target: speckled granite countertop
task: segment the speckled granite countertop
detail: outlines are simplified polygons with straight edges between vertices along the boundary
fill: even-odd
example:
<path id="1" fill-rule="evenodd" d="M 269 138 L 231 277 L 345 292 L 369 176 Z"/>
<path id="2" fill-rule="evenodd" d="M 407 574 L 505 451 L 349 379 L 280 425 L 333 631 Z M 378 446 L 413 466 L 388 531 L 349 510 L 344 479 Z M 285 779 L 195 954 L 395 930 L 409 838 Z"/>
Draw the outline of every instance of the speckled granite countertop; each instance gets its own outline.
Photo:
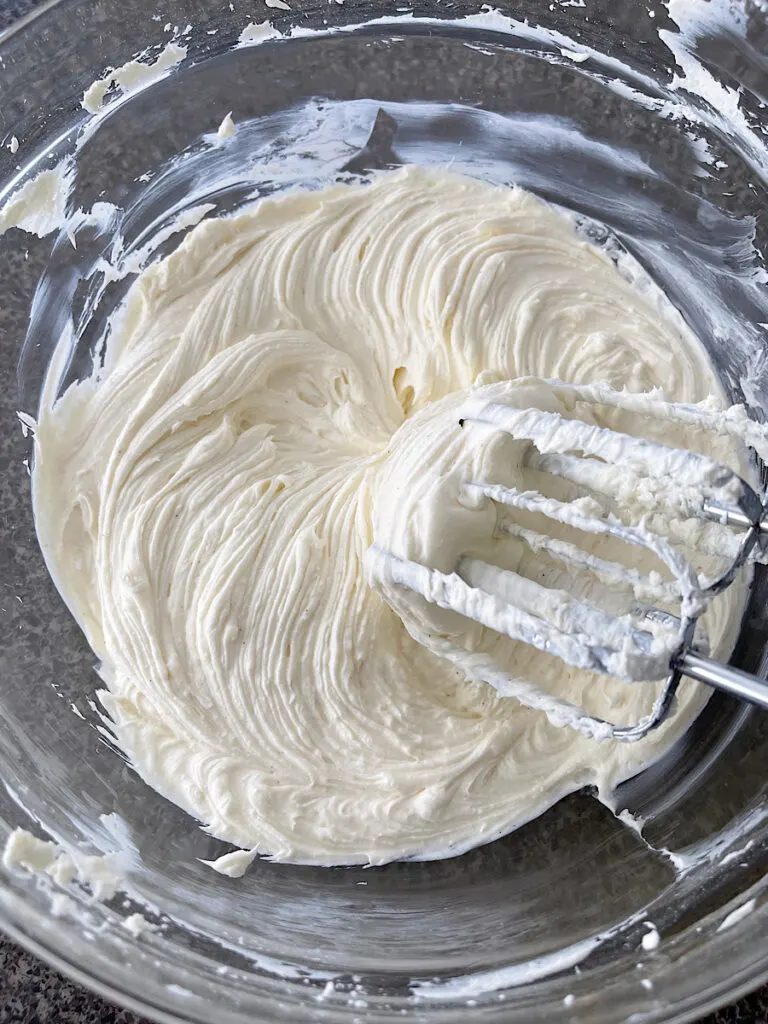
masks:
<path id="1" fill-rule="evenodd" d="M 117 1008 L 68 979 L 13 943 L 0 937 L 0 1024 L 142 1024 L 143 1019 L 130 1012 Z M 768 1024 L 768 985 L 734 1005 L 706 1018 L 701 1024 Z M 37 0 L 0 0 L 0 30 L 33 8 Z"/>

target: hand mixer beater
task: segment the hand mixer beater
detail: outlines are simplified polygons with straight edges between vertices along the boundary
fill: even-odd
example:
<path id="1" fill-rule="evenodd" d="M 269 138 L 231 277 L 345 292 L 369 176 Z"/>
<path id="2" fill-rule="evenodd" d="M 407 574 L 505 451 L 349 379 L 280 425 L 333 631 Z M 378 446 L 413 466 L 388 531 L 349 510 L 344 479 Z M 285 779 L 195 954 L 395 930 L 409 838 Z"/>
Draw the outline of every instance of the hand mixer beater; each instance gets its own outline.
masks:
<path id="1" fill-rule="evenodd" d="M 737 439 L 748 447 L 765 449 L 765 429 L 747 418 L 743 406 L 716 412 L 698 405 L 667 404 L 660 395 L 618 392 L 606 385 L 576 386 L 547 380 L 560 412 L 487 397 L 481 391 L 467 401 L 455 421 L 454 430 L 478 430 L 478 443 L 497 430 L 524 444 L 526 469 L 558 479 L 561 497 L 471 478 L 462 483 L 466 497 L 495 505 L 497 532 L 512 537 L 569 573 L 590 575 L 609 599 L 613 588 L 630 589 L 633 601 L 617 615 L 598 602 L 467 555 L 460 558 L 454 571 L 446 574 L 373 545 L 365 556 L 369 582 L 387 594 L 408 592 L 439 608 L 455 612 L 495 632 L 555 656 L 571 666 L 633 682 L 666 679 L 650 713 L 632 725 L 617 724 L 598 717 L 527 680 L 514 678 L 483 651 L 469 650 L 435 630 L 410 630 L 417 640 L 471 677 L 493 685 L 498 693 L 545 712 L 554 724 L 570 726 L 596 739 L 639 740 L 661 724 L 670 713 L 681 678 L 687 676 L 768 709 L 768 682 L 708 658 L 700 618 L 712 599 L 732 583 L 748 563 L 758 560 L 768 550 L 768 519 L 759 494 L 739 474 L 706 455 L 668 446 L 579 419 L 575 410 L 618 409 L 652 419 L 656 417 Z M 578 541 L 587 534 L 614 548 L 617 543 L 648 549 L 667 571 L 646 573 L 586 549 Z M 686 553 L 694 521 L 718 524 L 708 546 L 718 568 L 713 578 L 696 570 Z M 628 486 L 642 498 L 644 514 L 634 523 L 622 516 L 622 490 Z M 653 528 L 659 514 L 664 516 L 664 534 Z M 675 603 L 674 613 L 650 602 Z"/>

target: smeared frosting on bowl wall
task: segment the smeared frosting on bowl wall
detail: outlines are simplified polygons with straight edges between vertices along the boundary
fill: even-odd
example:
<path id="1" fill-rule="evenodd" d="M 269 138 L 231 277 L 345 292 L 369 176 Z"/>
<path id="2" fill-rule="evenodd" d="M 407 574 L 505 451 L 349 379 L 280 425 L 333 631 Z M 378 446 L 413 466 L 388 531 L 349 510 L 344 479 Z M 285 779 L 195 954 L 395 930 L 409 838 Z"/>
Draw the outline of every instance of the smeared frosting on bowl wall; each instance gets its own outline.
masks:
<path id="1" fill-rule="evenodd" d="M 100 693 L 119 743 L 146 781 L 201 820 L 215 836 L 281 860 L 331 864 L 448 856 L 502 835 L 588 782 L 606 791 L 664 750 L 702 704 L 702 691 L 689 686 L 673 724 L 635 746 L 587 740 L 463 675 L 416 643 L 364 578 L 363 557 L 375 536 L 395 545 L 400 535 L 432 563 L 453 555 L 454 537 L 443 536 L 446 480 L 490 457 L 490 446 L 464 450 L 442 417 L 447 405 L 461 406 L 470 388 L 532 376 L 588 383 L 597 380 L 695 403 L 720 390 L 706 354 L 694 337 L 624 280 L 609 257 L 580 239 L 569 220 L 524 190 L 496 188 L 455 174 L 411 168 L 379 175 L 371 184 L 284 195 L 231 218 L 206 220 L 167 258 L 141 273 L 109 338 L 103 369 L 41 409 L 35 431 L 34 506 L 39 539 L 53 576 L 99 659 L 107 690 Z M 624 685 L 567 667 L 526 647 L 509 652 L 518 670 L 597 713 L 630 723 L 649 710 L 659 684 Z M 738 587 L 723 597 L 708 619 L 712 642 L 727 650 L 743 596 Z M 659 436 L 695 448 L 696 432 L 662 421 Z M 727 444 L 715 453 L 739 462 L 739 450 Z M 622 412 L 614 425 L 632 425 L 632 412 Z"/>
<path id="2" fill-rule="evenodd" d="M 111 90 L 117 90 L 125 96 L 140 89 L 145 88 L 162 77 L 183 60 L 187 53 L 187 48 L 175 42 L 169 42 L 155 58 L 146 60 L 135 59 L 115 69 L 108 71 L 102 78 L 95 80 L 83 94 L 82 107 L 91 113 L 96 113 L 103 105 Z"/>

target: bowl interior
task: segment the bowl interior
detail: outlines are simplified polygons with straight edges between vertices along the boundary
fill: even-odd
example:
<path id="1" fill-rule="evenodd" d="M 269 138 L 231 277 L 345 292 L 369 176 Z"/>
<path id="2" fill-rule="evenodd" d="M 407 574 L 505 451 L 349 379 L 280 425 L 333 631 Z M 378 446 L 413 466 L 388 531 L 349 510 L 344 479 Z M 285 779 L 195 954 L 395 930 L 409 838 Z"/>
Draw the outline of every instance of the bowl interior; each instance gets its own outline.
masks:
<path id="1" fill-rule="evenodd" d="M 245 879 L 227 880 L 200 863 L 227 850 L 141 781 L 105 737 L 92 694 L 99 685 L 93 656 L 49 578 L 35 539 L 25 462 L 32 453 L 15 417 L 19 408 L 34 415 L 53 346 L 70 326 L 79 340 L 65 381 L 87 374 L 111 313 L 131 279 L 107 286 L 91 271 L 111 240 L 95 229 L 79 233 L 76 251 L 65 237 L 40 239 L 11 230 L 0 238 L 3 420 L 0 544 L 4 596 L 0 606 L 0 771 L 0 840 L 18 823 L 101 852 L 120 849 L 131 895 L 51 924 L 48 895 L 27 878 L 7 873 L 1 903 L 14 933 L 136 1006 L 186 1019 L 398 1019 L 403 1011 L 424 1020 L 569 1018 L 571 993 L 597 1022 L 640 1011 L 653 1021 L 675 1006 L 680 1020 L 759 976 L 765 967 L 753 940 L 761 908 L 725 936 L 715 932 L 723 906 L 760 886 L 768 812 L 763 754 L 768 717 L 718 695 L 663 760 L 619 788 L 616 806 L 645 821 L 641 837 L 585 791 L 574 795 L 512 835 L 453 860 L 325 870 L 257 861 Z M 767 299 L 758 273 L 765 240 L 766 189 L 762 166 L 742 140 L 723 131 L 696 96 L 688 96 L 689 117 L 667 116 L 676 61 L 656 30 L 670 19 L 661 9 L 655 22 L 642 4 L 592 3 L 589 22 L 579 7 L 527 3 L 511 24 L 486 16 L 462 22 L 471 5 L 421 5 L 413 19 L 368 24 L 372 6 L 353 2 L 268 12 L 285 33 L 296 22 L 313 32 L 232 49 L 248 18 L 201 3 L 174 3 L 167 14 L 146 2 L 60 2 L 0 44 L 2 92 L 13 97 L 0 118 L 24 143 L 17 154 L 0 153 L 0 177 L 5 189 L 69 154 L 78 154 L 74 206 L 116 203 L 126 246 L 138 249 L 168 223 L 168 215 L 207 201 L 226 213 L 254 197 L 297 185 L 310 187 L 404 163 L 441 164 L 501 184 L 519 184 L 574 213 L 583 235 L 627 254 L 662 290 L 705 344 L 728 394 L 762 418 L 768 406 Z M 175 36 L 190 48 L 183 66 L 148 89 L 113 103 L 85 138 L 79 96 L 104 67 Z M 768 628 L 765 575 L 758 572 L 733 661 L 762 672 Z M 726 81 L 749 70 L 749 48 L 725 41 L 718 52 Z M 119 924 L 138 905 L 163 928 L 136 942 Z M 217 148 L 209 137 L 229 109 L 240 128 L 231 145 Z M 646 919 L 665 936 L 661 955 L 638 951 Z M 563 52 L 566 37 L 606 55 L 576 62 Z M 179 243 L 180 232 L 157 247 L 162 255 Z M 712 33 L 699 39 L 702 54 L 711 53 Z M 522 22 L 548 26 L 538 37 Z"/>

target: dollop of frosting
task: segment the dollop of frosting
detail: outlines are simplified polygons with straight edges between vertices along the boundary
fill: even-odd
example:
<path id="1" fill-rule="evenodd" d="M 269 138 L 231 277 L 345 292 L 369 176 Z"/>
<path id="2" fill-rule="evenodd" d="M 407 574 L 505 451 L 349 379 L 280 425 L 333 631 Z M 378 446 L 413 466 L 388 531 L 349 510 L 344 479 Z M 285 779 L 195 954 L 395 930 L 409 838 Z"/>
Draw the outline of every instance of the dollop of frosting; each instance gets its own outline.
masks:
<path id="1" fill-rule="evenodd" d="M 101 662 L 102 698 L 118 742 L 146 781 L 234 845 L 287 861 L 332 864 L 450 856 L 506 833 L 586 783 L 608 788 L 660 754 L 688 723 L 706 698 L 696 685 L 684 686 L 673 720 L 639 744 L 596 743 L 470 678 L 414 640 L 393 608 L 367 583 L 362 562 L 374 539 L 449 572 L 457 550 L 494 530 L 491 503 L 466 510 L 457 492 L 466 477 L 495 474 L 501 446 L 510 472 L 516 455 L 506 442 L 472 443 L 444 425 L 476 388 L 535 376 L 583 384 L 599 381 L 640 393 L 659 387 L 678 402 L 699 402 L 720 389 L 704 350 L 675 317 L 665 317 L 650 292 L 635 290 L 606 255 L 580 238 L 567 218 L 520 188 L 502 189 L 448 173 L 410 168 L 380 175 L 368 186 L 347 185 L 264 200 L 237 216 L 200 222 L 172 255 L 141 273 L 110 333 L 104 365 L 40 411 L 32 490 L 38 533 L 51 573 Z M 623 684 L 516 646 L 514 669 L 615 720 L 632 722 L 651 707 L 659 683 Z M 727 649 L 744 594 L 736 586 L 707 615 L 713 649 Z M 657 431 L 665 441 L 697 447 L 696 431 L 663 423 Z M 735 460 L 731 441 L 717 455 Z"/>

